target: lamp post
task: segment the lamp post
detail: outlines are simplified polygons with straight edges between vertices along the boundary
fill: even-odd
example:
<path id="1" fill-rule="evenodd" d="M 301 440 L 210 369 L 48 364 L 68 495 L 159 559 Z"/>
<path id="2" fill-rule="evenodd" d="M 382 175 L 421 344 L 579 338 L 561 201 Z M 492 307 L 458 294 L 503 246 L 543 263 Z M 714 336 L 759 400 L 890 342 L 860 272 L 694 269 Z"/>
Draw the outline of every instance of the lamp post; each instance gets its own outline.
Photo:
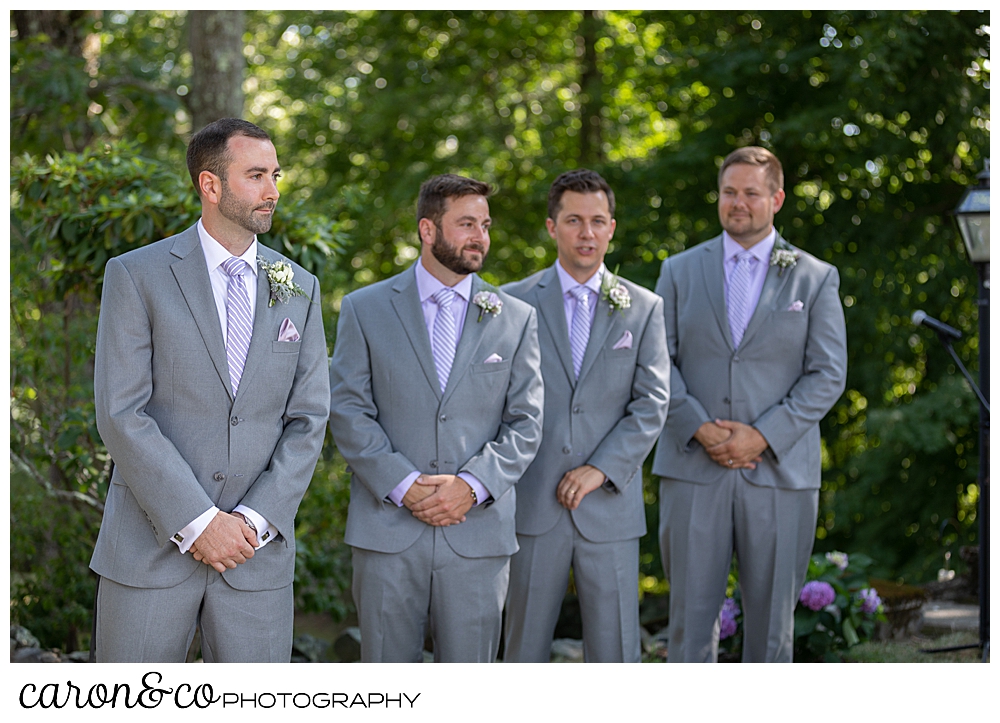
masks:
<path id="1" fill-rule="evenodd" d="M 989 264 L 990 258 L 989 235 L 989 159 L 986 159 L 984 169 L 978 176 L 978 184 L 968 189 L 954 212 L 959 229 L 969 257 L 977 271 L 979 279 L 978 305 L 979 309 L 979 361 L 980 389 L 984 399 L 989 400 Z M 988 659 L 989 653 L 989 412 L 981 402 L 979 425 L 979 471 L 978 475 L 979 493 L 979 599 L 980 615 L 979 628 L 980 646 L 984 661 Z"/>

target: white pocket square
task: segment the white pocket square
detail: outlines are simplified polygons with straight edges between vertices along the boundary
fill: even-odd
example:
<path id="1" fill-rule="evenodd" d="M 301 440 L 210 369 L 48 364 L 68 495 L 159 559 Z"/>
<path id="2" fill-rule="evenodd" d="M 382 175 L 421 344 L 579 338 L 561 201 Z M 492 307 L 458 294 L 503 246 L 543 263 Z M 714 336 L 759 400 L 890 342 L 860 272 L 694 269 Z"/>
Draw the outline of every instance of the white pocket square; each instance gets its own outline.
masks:
<path id="1" fill-rule="evenodd" d="M 625 349 L 632 349 L 633 334 L 627 329 L 613 346 L 612 350 Z"/>
<path id="2" fill-rule="evenodd" d="M 285 318 L 281 325 L 277 341 L 282 342 L 294 342 L 300 340 L 300 336 L 293 322 L 289 318 Z"/>
<path id="3" fill-rule="evenodd" d="M 483 363 L 494 363 L 502 361 L 502 357 L 496 353 L 492 353 Z"/>
<path id="4" fill-rule="evenodd" d="M 802 300 L 796 300 L 788 307 L 787 311 L 794 312 L 799 312 L 803 310 L 804 306 Z"/>

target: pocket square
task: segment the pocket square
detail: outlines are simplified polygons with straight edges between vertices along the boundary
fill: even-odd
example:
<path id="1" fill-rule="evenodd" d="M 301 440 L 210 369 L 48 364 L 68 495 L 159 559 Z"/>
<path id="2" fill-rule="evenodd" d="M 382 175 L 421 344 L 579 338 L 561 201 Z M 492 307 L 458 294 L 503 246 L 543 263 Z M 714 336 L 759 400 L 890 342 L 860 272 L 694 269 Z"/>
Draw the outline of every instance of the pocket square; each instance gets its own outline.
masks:
<path id="1" fill-rule="evenodd" d="M 796 300 L 788 307 L 787 311 L 794 312 L 799 312 L 803 310 L 804 306 L 802 300 Z"/>
<path id="2" fill-rule="evenodd" d="M 612 350 L 625 349 L 632 349 L 633 334 L 627 329 L 613 346 Z"/>
<path id="3" fill-rule="evenodd" d="M 294 342 L 300 340 L 300 336 L 293 322 L 289 318 L 285 318 L 281 325 L 277 341 L 282 342 Z"/>
<path id="4" fill-rule="evenodd" d="M 492 353 L 483 363 L 494 363 L 502 361 L 502 357 L 496 353 Z"/>

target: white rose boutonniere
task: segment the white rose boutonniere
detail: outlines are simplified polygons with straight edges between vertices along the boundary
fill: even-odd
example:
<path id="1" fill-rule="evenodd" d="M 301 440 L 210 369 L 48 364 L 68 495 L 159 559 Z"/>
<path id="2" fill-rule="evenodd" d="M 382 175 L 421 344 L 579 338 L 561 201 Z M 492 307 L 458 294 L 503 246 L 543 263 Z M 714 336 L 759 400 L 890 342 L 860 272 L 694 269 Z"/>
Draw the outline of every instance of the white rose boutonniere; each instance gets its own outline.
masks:
<path id="1" fill-rule="evenodd" d="M 601 283 L 601 299 L 609 304 L 609 316 L 617 310 L 624 313 L 624 310 L 629 308 L 631 304 L 631 298 L 629 292 L 620 282 L 617 276 L 605 270 Z"/>
<path id="2" fill-rule="evenodd" d="M 786 269 L 794 268 L 797 263 L 800 254 L 783 240 L 779 239 L 774 246 L 770 258 L 770 265 L 779 267 L 778 275 L 781 276 Z"/>
<path id="3" fill-rule="evenodd" d="M 263 257 L 258 255 L 257 260 L 258 266 L 266 274 L 269 285 L 270 296 L 268 306 L 273 307 L 276 302 L 286 303 L 295 296 L 307 296 L 304 290 L 293 281 L 294 273 L 289 263 L 283 259 L 272 263 L 267 262 Z"/>
<path id="4" fill-rule="evenodd" d="M 482 320 L 484 313 L 490 313 L 495 316 L 500 314 L 503 306 L 503 302 L 495 291 L 489 290 L 485 290 L 477 293 L 473 298 L 473 304 L 480 308 L 477 322 Z"/>

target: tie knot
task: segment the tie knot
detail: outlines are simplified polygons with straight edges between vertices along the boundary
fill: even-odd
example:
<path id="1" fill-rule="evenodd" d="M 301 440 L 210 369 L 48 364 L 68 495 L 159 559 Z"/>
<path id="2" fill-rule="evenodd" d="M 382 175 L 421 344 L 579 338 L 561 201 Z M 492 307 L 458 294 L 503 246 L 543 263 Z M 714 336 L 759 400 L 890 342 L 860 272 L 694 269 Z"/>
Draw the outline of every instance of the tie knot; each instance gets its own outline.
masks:
<path id="1" fill-rule="evenodd" d="M 590 289 L 583 285 L 579 285 L 570 289 L 570 293 L 576 298 L 577 302 L 583 305 L 584 307 L 589 308 L 590 294 Z"/>
<path id="2" fill-rule="evenodd" d="M 737 263 L 750 263 L 756 258 L 751 251 L 748 250 L 738 253 L 736 257 Z"/>
<path id="3" fill-rule="evenodd" d="M 249 266 L 245 261 L 237 257 L 230 257 L 221 264 L 226 274 L 232 277 L 242 277 Z"/>
<path id="4" fill-rule="evenodd" d="M 439 307 L 443 309 L 449 308 L 453 301 L 457 293 L 452 288 L 442 287 L 432 295 L 432 297 Z"/>

